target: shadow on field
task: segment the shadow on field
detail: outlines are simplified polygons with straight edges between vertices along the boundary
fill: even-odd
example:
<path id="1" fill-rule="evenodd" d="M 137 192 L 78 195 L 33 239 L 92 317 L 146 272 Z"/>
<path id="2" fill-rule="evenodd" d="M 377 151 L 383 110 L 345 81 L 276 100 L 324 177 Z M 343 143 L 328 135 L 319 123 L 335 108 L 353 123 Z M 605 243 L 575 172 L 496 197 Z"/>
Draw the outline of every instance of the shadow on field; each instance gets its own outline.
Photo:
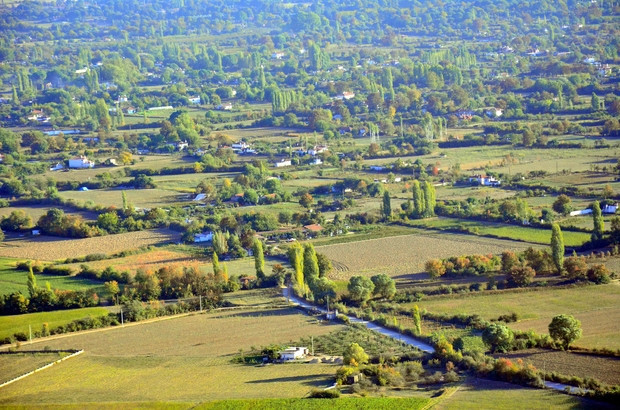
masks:
<path id="1" fill-rule="evenodd" d="M 280 377 L 276 378 L 255 380 L 246 382 L 252 384 L 274 383 L 291 382 L 297 382 L 309 386 L 313 386 L 317 387 L 325 385 L 328 381 L 329 377 L 325 377 L 324 375 L 307 375 L 303 376 L 298 376 Z"/>

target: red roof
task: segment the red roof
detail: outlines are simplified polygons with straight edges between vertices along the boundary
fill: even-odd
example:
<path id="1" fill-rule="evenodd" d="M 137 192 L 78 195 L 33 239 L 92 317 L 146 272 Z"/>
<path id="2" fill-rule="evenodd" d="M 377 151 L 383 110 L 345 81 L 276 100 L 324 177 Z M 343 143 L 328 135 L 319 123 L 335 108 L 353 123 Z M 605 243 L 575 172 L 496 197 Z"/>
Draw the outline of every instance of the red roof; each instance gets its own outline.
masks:
<path id="1" fill-rule="evenodd" d="M 308 225 L 304 226 L 304 228 L 312 232 L 319 232 L 323 230 L 323 227 L 318 224 L 310 224 L 312 225 Z"/>

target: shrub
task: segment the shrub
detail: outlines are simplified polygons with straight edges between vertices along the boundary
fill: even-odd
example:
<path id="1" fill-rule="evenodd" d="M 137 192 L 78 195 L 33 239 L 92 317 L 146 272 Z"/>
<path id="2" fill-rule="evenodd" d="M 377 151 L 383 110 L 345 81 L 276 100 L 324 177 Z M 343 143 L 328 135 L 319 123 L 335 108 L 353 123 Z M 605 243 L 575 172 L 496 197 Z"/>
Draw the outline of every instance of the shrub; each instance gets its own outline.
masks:
<path id="1" fill-rule="evenodd" d="M 610 282 L 610 278 L 609 271 L 603 264 L 598 264 L 588 269 L 587 274 L 588 280 L 598 284 L 605 284 Z"/>
<path id="2" fill-rule="evenodd" d="M 314 390 L 310 393 L 309 398 L 329 399 L 333 399 L 341 397 L 340 396 L 340 392 L 336 389 L 331 389 L 327 390 Z"/>
<path id="3" fill-rule="evenodd" d="M 66 267 L 53 265 L 50 265 L 45 267 L 42 271 L 43 274 L 52 275 L 66 276 L 70 276 L 74 273 L 72 269 L 70 267 Z"/>

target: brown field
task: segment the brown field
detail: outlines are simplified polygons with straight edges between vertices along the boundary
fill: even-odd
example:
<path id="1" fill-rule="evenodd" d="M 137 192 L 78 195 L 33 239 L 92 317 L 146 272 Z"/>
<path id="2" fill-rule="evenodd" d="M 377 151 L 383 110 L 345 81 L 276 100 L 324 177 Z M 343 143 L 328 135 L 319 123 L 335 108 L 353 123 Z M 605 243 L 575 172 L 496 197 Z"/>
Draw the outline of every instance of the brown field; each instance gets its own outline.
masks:
<path id="1" fill-rule="evenodd" d="M 370 275 L 378 273 L 382 273 L 403 278 L 423 271 L 425 262 L 430 259 L 469 254 L 498 254 L 505 250 L 525 250 L 530 244 L 507 240 L 491 239 L 448 233 L 423 233 L 417 234 L 366 240 L 356 242 L 323 246 L 316 249 L 333 260 L 336 272 L 332 275 L 334 279 L 345 279 L 354 275 Z"/>
<path id="2" fill-rule="evenodd" d="M 184 265 L 198 263 L 197 259 L 192 257 L 185 253 L 161 249 L 155 249 L 151 251 L 116 259 L 108 260 L 95 261 L 84 263 L 78 263 L 65 265 L 79 270 L 81 264 L 85 264 L 94 269 L 101 270 L 109 266 L 113 266 L 118 271 L 126 271 L 134 272 L 141 268 L 151 270 L 156 270 L 164 266 L 169 266 Z"/>
<path id="3" fill-rule="evenodd" d="M 109 254 L 127 250 L 137 249 L 144 246 L 162 244 L 178 240 L 179 234 L 170 230 L 160 229 L 89 238 L 77 239 L 70 239 L 46 236 L 19 238 L 4 241 L 0 245 L 0 257 L 5 257 L 46 261 L 51 261 L 82 256 L 97 253 Z"/>
<path id="4" fill-rule="evenodd" d="M 520 359 L 526 363 L 530 363 L 540 370 L 551 372 L 555 372 L 566 375 L 597 379 L 607 384 L 612 385 L 620 384 L 620 358 L 608 357 L 603 357 L 585 354 L 574 353 L 563 351 L 556 351 L 540 349 L 531 349 L 500 355 L 513 361 Z"/>
<path id="5" fill-rule="evenodd" d="M 288 343 L 303 337 L 316 336 L 341 329 L 340 325 L 321 325 L 313 318 L 300 314 L 296 309 L 222 311 L 214 314 L 200 314 L 88 333 L 80 333 L 58 339 L 41 341 L 27 348 L 39 349 L 46 345 L 52 348 L 82 348 L 85 353 L 73 359 L 31 376 L 27 379 L 3 388 L 0 398 L 0 405 L 17 404 L 21 405 L 95 402 L 99 403 L 123 401 L 132 402 L 208 401 L 223 399 L 283 397 L 302 397 L 314 387 L 331 385 L 337 366 L 330 364 L 291 364 L 264 366 L 231 364 L 231 358 L 242 350 L 249 351 L 251 346 L 259 347 L 274 343 Z"/>

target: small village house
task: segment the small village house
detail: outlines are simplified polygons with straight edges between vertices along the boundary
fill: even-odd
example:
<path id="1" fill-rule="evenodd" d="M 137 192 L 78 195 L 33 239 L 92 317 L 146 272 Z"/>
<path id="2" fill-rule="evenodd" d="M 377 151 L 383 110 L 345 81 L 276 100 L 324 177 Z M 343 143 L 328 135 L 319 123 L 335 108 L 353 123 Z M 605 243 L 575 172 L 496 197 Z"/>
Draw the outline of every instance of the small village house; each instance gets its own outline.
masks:
<path id="1" fill-rule="evenodd" d="M 94 165 L 95 167 L 94 161 L 90 160 L 86 157 L 84 156 L 79 156 L 81 157 L 76 157 L 69 160 L 68 164 L 70 169 L 71 168 L 75 169 L 94 168 Z"/>
<path id="2" fill-rule="evenodd" d="M 280 359 L 284 361 L 296 360 L 301 359 L 308 355 L 308 347 L 289 347 L 279 353 Z"/>

